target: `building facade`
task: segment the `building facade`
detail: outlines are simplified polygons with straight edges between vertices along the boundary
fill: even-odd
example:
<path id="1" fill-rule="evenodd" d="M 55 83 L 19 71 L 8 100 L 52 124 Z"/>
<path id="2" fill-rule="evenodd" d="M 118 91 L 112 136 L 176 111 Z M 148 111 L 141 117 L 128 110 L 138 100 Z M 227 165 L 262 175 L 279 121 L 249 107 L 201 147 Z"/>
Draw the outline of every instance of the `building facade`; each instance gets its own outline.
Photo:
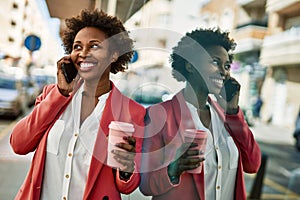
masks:
<path id="1" fill-rule="evenodd" d="M 62 48 L 60 45 L 59 41 L 55 36 L 57 30 L 53 30 L 53 26 L 49 26 L 51 20 L 47 18 L 47 12 L 43 13 L 42 4 L 35 0 L 6 0 L 0 2 L 0 26 L 2 27 L 0 37 L 0 50 L 2 55 L 8 60 L 7 64 L 16 67 L 24 68 L 31 61 L 37 66 L 42 66 L 51 64 L 55 64 L 57 60 L 62 53 Z M 38 36 L 41 40 L 41 46 L 39 50 L 35 51 L 31 54 L 29 50 L 24 45 L 25 38 L 31 34 Z"/>
<path id="2" fill-rule="evenodd" d="M 288 0 L 284 1 L 276 0 L 267 0 L 266 9 L 269 17 L 268 22 L 268 29 L 267 34 L 263 41 L 260 58 L 260 64 L 267 66 L 268 71 L 265 82 L 263 86 L 262 93 L 265 104 L 263 108 L 263 119 L 278 125 L 290 127 L 294 127 L 297 114 L 298 116 L 300 101 L 300 48 L 300 0 Z"/>

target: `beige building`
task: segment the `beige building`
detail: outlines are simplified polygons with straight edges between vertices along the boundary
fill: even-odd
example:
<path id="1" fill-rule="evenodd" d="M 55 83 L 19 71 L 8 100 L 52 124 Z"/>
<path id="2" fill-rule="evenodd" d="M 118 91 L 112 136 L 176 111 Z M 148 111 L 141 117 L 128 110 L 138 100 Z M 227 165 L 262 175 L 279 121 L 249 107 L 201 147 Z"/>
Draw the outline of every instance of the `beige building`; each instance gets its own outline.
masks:
<path id="1" fill-rule="evenodd" d="M 45 16 L 41 12 L 41 5 L 37 4 L 37 1 L 33 0 L 6 0 L 0 2 L 0 24 L 1 28 L 0 41 L 0 49 L 1 53 L 10 57 L 12 62 L 10 62 L 7 64 L 23 68 L 30 62 L 32 58 L 35 65 L 40 66 L 56 63 L 56 61 L 61 53 L 61 47 L 55 35 L 50 32 L 49 22 Z M 38 36 L 41 40 L 41 48 L 38 50 L 33 52 L 32 57 L 31 57 L 28 49 L 24 45 L 24 41 L 27 36 L 32 34 Z"/>
<path id="2" fill-rule="evenodd" d="M 300 0 L 228 0 L 224 1 L 212 0 L 206 3 L 201 10 L 203 20 L 208 27 L 220 26 L 223 29 L 228 29 L 237 43 L 237 47 L 235 51 L 235 59 L 243 70 L 238 70 L 233 73 L 240 81 L 242 85 L 241 98 L 241 105 L 245 107 L 253 105 L 256 97 L 261 96 L 264 103 L 261 112 L 261 117 L 263 121 L 271 122 L 277 125 L 293 128 L 295 123 L 296 117 L 299 111 L 300 99 L 300 63 Z"/>
<path id="3" fill-rule="evenodd" d="M 253 105 L 260 94 L 262 79 L 263 81 L 264 71 L 263 67 L 259 65 L 259 59 L 260 51 L 263 41 L 263 39 L 267 31 L 267 16 L 265 10 L 265 0 L 227 0 L 221 1 L 215 0 L 206 1 L 201 10 L 202 24 L 206 27 L 219 27 L 223 30 L 228 30 L 237 44 L 234 54 L 234 67 L 232 67 L 232 76 L 236 78 L 240 83 L 242 85 L 240 95 L 240 106 L 246 110 L 252 110 Z"/>
<path id="4" fill-rule="evenodd" d="M 279 0 L 267 0 L 266 10 L 269 16 L 268 27 L 268 33 L 263 42 L 260 58 L 260 62 L 264 65 L 268 67 L 268 72 L 262 91 L 262 95 L 266 105 L 263 108 L 263 120 L 270 120 L 272 123 L 293 128 L 295 123 L 296 117 L 299 111 L 300 99 L 300 17 L 300 0 L 287 0 L 283 1 Z"/>

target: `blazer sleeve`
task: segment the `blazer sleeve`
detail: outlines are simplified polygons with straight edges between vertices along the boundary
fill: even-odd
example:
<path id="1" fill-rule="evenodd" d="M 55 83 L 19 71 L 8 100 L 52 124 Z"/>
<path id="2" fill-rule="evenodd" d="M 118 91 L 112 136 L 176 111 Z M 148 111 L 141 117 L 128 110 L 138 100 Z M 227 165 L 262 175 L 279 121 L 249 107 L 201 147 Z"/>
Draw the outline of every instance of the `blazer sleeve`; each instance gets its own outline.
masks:
<path id="1" fill-rule="evenodd" d="M 133 136 L 134 136 L 136 140 L 136 144 L 135 149 L 136 149 L 135 164 L 135 170 L 129 179 L 125 181 L 120 179 L 119 172 L 120 171 L 117 171 L 116 176 L 116 184 L 119 191 L 124 194 L 128 194 L 134 191 L 139 186 L 141 178 L 140 177 L 140 169 L 141 157 L 142 147 L 144 135 L 144 119 L 145 113 L 146 111 L 144 107 L 132 100 L 129 100 L 129 110 L 125 112 L 129 112 L 131 117 L 131 122 L 136 125 L 135 126 L 135 131 Z"/>
<path id="2" fill-rule="evenodd" d="M 14 127 L 11 134 L 10 139 L 10 144 L 14 152 L 18 154 L 24 155 L 31 152 L 35 150 L 41 139 L 61 109 L 65 104 L 70 97 L 65 97 L 61 95 L 58 89 L 57 85 L 52 84 L 44 87 L 41 95 L 36 98 L 35 105 L 31 113 L 19 121 L 17 123 Z"/>
<path id="3" fill-rule="evenodd" d="M 243 166 L 244 172 L 249 173 L 256 173 L 259 169 L 261 162 L 261 152 L 260 148 L 258 144 L 255 140 L 253 135 L 247 123 L 244 118 L 243 113 L 240 108 L 238 112 L 238 113 L 234 115 L 230 115 L 226 114 L 226 119 L 224 124 L 226 129 L 228 130 L 230 134 L 233 138 L 241 153 L 240 157 Z"/>
<path id="4" fill-rule="evenodd" d="M 141 183 L 139 188 L 142 193 L 147 196 L 156 196 L 164 194 L 176 186 L 171 183 L 169 179 L 167 171 L 167 167 L 173 152 L 177 151 L 169 145 L 166 145 L 164 141 L 164 133 L 168 133 L 168 124 L 164 118 L 164 113 L 160 112 L 162 111 L 159 106 L 154 106 L 153 105 L 151 115 L 148 108 L 147 113 L 145 119 L 145 136 L 143 144 L 143 154 L 142 158 L 141 175 Z M 169 154 L 168 158 L 165 157 Z"/>

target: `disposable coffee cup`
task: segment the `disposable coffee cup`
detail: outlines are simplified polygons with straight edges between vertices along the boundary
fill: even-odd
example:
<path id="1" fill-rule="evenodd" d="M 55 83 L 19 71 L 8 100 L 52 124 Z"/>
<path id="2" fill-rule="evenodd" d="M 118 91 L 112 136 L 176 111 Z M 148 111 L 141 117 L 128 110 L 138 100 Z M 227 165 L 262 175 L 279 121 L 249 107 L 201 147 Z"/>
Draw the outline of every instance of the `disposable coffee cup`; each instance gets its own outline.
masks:
<path id="1" fill-rule="evenodd" d="M 108 146 L 108 153 L 107 162 L 108 166 L 115 168 L 121 168 L 124 166 L 118 162 L 114 159 L 114 155 L 111 151 L 115 150 L 126 151 L 116 146 L 114 146 L 118 143 L 126 143 L 128 142 L 123 139 L 124 136 L 132 136 L 132 135 L 134 131 L 134 127 L 132 124 L 124 122 L 116 121 L 111 121 L 111 123 L 109 125 Z"/>
<path id="2" fill-rule="evenodd" d="M 184 134 L 185 138 L 185 142 L 190 143 L 196 143 L 197 145 L 197 146 L 190 149 L 194 150 L 195 149 L 199 151 L 199 155 L 194 157 L 204 158 L 204 154 L 200 154 L 200 152 L 205 152 L 206 145 L 207 139 L 207 132 L 202 130 L 191 129 L 187 129 Z M 197 174 L 201 173 L 202 167 L 202 163 L 201 161 L 199 167 L 196 168 L 192 170 L 189 170 L 186 172 L 190 173 Z"/>

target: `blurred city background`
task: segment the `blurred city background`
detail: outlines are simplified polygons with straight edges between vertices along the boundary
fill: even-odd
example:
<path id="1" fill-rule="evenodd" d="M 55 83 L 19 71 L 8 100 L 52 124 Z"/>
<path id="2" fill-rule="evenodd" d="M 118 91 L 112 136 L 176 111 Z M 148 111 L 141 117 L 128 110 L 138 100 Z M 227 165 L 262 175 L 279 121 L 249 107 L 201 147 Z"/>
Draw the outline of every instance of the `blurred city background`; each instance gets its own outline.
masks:
<path id="1" fill-rule="evenodd" d="M 113 81 L 125 94 L 146 106 L 160 102 L 181 89 L 183 85 L 174 80 L 171 74 L 169 58 L 172 48 L 185 33 L 199 27 L 219 27 L 224 30 L 228 30 L 237 43 L 231 73 L 241 84 L 240 106 L 244 111 L 246 119 L 263 151 L 265 165 L 262 165 L 260 172 L 254 175 L 245 175 L 249 199 L 300 199 L 300 134 L 294 135 L 296 127 L 296 121 L 299 117 L 300 105 L 300 0 L 143 0 L 1 0 L 0 5 L 0 24 L 1 28 L 0 41 L 0 178 L 0 200 L 6 200 L 13 199 L 28 170 L 31 155 L 25 156 L 16 156 L 9 147 L 9 137 L 10 131 L 15 122 L 26 113 L 30 112 L 36 96 L 40 93 L 44 85 L 56 82 L 56 63 L 64 54 L 60 36 L 64 26 L 64 19 L 76 14 L 82 9 L 100 8 L 112 15 L 118 16 L 124 23 L 134 41 L 135 53 L 127 71 L 112 76 Z M 137 192 L 133 195 L 123 197 L 123 199 L 148 199 Z"/>

